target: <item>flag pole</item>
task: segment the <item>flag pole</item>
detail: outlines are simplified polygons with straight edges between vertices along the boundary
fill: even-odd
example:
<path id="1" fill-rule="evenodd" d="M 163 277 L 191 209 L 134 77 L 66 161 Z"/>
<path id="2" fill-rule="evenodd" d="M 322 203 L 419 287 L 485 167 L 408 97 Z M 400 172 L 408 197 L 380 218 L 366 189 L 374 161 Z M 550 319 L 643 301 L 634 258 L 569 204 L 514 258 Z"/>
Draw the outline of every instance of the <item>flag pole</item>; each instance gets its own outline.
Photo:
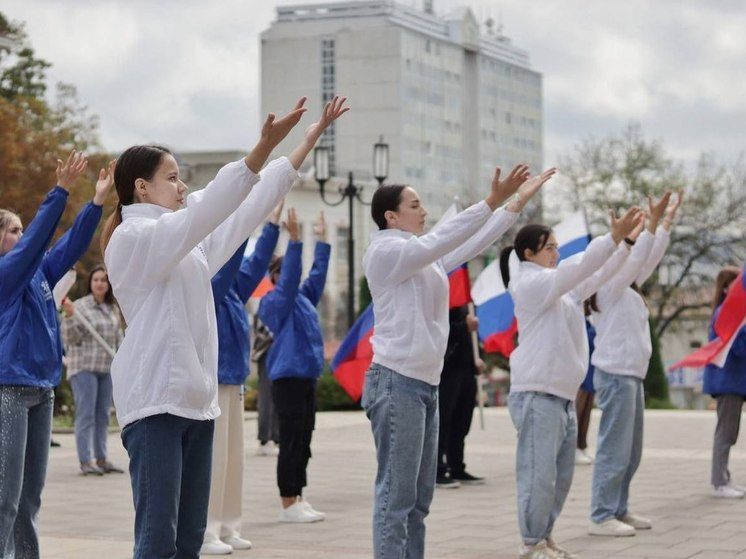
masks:
<path id="1" fill-rule="evenodd" d="M 480 424 L 480 428 L 484 431 L 484 394 L 481 380 L 482 372 L 478 370 L 477 379 L 477 399 Z M 478 365 L 480 359 L 478 337 L 476 329 L 470 332 L 471 336 L 473 356 L 475 367 Z M 476 317 L 474 302 L 468 303 L 469 314 Z"/>

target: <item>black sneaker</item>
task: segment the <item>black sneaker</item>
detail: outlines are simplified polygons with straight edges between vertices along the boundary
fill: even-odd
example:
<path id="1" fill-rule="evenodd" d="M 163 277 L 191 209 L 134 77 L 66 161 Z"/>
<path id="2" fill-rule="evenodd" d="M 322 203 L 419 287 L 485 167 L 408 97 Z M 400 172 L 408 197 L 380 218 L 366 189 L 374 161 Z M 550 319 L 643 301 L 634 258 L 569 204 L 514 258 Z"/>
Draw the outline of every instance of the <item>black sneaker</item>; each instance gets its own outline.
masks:
<path id="1" fill-rule="evenodd" d="M 466 485 L 480 485 L 485 484 L 485 478 L 481 477 L 474 476 L 465 471 L 458 473 L 451 473 L 451 479 L 457 481 Z"/>
<path id="2" fill-rule="evenodd" d="M 436 487 L 444 489 L 454 489 L 460 487 L 460 483 L 449 477 L 445 476 L 438 476 L 436 479 Z"/>

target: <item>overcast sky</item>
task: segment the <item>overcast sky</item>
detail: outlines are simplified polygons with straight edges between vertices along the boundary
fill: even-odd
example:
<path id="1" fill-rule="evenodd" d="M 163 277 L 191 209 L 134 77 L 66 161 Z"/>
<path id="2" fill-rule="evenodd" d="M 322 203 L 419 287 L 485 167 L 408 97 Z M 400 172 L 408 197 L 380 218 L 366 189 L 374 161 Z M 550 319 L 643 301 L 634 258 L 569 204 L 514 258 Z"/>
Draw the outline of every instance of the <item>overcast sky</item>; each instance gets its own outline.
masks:
<path id="1" fill-rule="evenodd" d="M 703 151 L 715 152 L 723 159 L 732 159 L 746 149 L 746 3 L 741 0 L 602 0 L 435 0 L 435 12 L 442 13 L 462 5 L 471 6 L 479 19 L 502 19 L 505 34 L 517 45 L 530 51 L 532 66 L 544 74 L 545 161 L 548 165 L 582 138 L 621 130 L 631 119 L 641 123 L 647 136 L 663 139 L 671 154 L 691 162 Z M 49 77 L 77 85 L 82 100 L 101 120 L 101 137 L 106 148 L 114 151 L 135 143 L 157 141 L 182 149 L 248 148 L 257 135 L 259 118 L 259 33 L 270 25 L 277 5 L 313 2 L 277 0 L 161 1 L 3 0 L 0 9 L 8 18 L 25 21 L 32 44 L 40 56 L 53 63 Z M 419 0 L 402 0 L 407 5 L 421 4 Z"/>

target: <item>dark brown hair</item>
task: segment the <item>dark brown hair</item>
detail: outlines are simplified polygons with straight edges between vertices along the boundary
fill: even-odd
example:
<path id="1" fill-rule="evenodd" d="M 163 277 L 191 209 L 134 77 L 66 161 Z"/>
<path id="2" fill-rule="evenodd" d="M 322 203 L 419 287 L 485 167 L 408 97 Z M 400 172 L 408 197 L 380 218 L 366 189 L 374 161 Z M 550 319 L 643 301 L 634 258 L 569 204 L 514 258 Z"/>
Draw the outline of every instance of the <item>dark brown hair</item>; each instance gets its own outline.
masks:
<path id="1" fill-rule="evenodd" d="M 740 272 L 739 268 L 734 266 L 726 266 L 721 269 L 716 277 L 715 286 L 715 291 L 712 304 L 712 311 L 714 312 L 723 302 L 726 296 L 726 291 L 730 285 L 737 277 Z"/>
<path id="2" fill-rule="evenodd" d="M 167 148 L 159 145 L 138 145 L 127 148 L 117 159 L 114 174 L 114 182 L 119 201 L 113 214 L 107 219 L 101 238 L 101 251 L 104 252 L 115 229 L 122 221 L 122 207 L 135 202 L 135 181 L 140 178 L 150 181 L 160 165 L 164 155 L 173 153 Z"/>
<path id="3" fill-rule="evenodd" d="M 104 272 L 107 276 L 107 280 L 108 288 L 105 294 L 104 299 L 105 302 L 111 305 L 116 306 L 116 300 L 115 300 L 110 282 L 108 280 L 108 274 L 106 268 L 103 264 L 98 264 L 92 268 L 88 275 L 87 284 L 87 289 L 86 294 L 92 294 L 92 283 L 95 273 L 100 272 Z"/>
<path id="4" fill-rule="evenodd" d="M 385 185 L 378 188 L 373 195 L 371 203 L 371 214 L 374 221 L 380 229 L 378 230 L 383 230 L 387 228 L 387 222 L 385 216 L 386 211 L 397 211 L 401 201 L 401 194 L 407 185 L 394 184 L 396 185 Z"/>
<path id="5" fill-rule="evenodd" d="M 510 279 L 509 266 L 510 251 L 515 250 L 520 261 L 525 261 L 525 250 L 528 249 L 535 253 L 543 249 L 552 233 L 552 229 L 546 226 L 539 224 L 528 224 L 521 228 L 516 235 L 514 245 L 506 247 L 500 252 L 500 270 L 504 286 L 508 285 Z"/>

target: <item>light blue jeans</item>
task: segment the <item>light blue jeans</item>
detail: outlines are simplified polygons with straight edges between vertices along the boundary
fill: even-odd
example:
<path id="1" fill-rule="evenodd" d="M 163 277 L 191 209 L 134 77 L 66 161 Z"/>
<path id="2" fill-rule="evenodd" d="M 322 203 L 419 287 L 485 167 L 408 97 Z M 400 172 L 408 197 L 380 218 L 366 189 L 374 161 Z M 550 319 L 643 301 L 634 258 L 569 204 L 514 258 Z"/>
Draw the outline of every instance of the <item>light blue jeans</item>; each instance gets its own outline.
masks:
<path id="1" fill-rule="evenodd" d="M 510 415 L 517 432 L 518 441 L 516 463 L 519 526 L 523 541 L 527 545 L 533 545 L 551 536 L 554 524 L 561 512 L 572 483 L 577 433 L 577 420 L 573 401 L 542 392 L 516 392 L 510 394 L 508 400 Z"/>
<path id="2" fill-rule="evenodd" d="M 110 410 L 112 405 L 112 383 L 111 374 L 86 371 L 81 371 L 71 377 L 70 382 L 73 392 L 75 403 L 75 431 L 78 456 L 81 463 L 89 463 L 93 457 L 98 460 L 107 460 L 107 440 Z"/>
<path id="3" fill-rule="evenodd" d="M 602 411 L 600 423 L 592 485 L 591 518 L 593 522 L 600 523 L 612 518 L 622 518 L 628 511 L 628 500 L 631 481 L 640 463 L 642 453 L 643 435 L 644 394 L 642 378 L 607 373 L 597 368 L 595 372 L 596 403 Z"/>
<path id="4" fill-rule="evenodd" d="M 41 503 L 41 495 L 45 481 L 50 443 L 54 395 L 53 389 L 24 386 L 5 385 L 0 387 L 0 556 L 4 559 L 39 559 L 39 549 L 37 518 Z"/>
<path id="5" fill-rule="evenodd" d="M 366 374 L 361 404 L 370 420 L 376 447 L 378 468 L 376 477 L 373 528 L 374 558 L 379 559 L 423 559 L 425 555 L 425 518 L 428 514 L 434 491 L 437 466 L 437 448 L 439 428 L 438 387 L 399 374 L 392 370 L 374 363 Z"/>

